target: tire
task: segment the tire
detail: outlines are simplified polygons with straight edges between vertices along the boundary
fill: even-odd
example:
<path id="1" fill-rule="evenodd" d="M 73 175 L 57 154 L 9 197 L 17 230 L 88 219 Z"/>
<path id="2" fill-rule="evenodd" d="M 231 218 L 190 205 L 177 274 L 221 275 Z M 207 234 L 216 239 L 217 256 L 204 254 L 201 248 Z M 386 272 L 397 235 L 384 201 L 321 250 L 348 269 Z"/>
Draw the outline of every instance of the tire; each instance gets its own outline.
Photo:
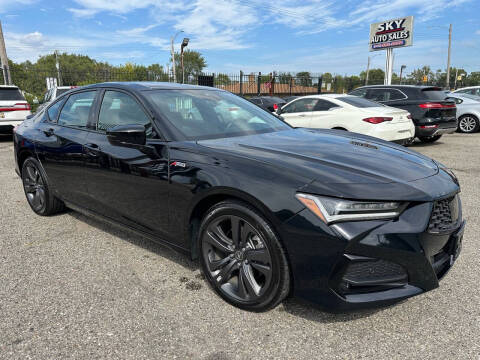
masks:
<path id="1" fill-rule="evenodd" d="M 419 137 L 420 141 L 426 143 L 431 143 L 435 142 L 441 138 L 443 136 L 441 135 L 435 135 L 437 136 L 425 137 Z"/>
<path id="2" fill-rule="evenodd" d="M 247 204 L 236 200 L 226 200 L 211 207 L 201 223 L 198 240 L 201 266 L 205 277 L 215 292 L 227 302 L 241 309 L 258 312 L 266 311 L 273 308 L 286 298 L 290 289 L 290 272 L 285 252 L 278 237 L 270 224 L 259 212 Z M 237 229 L 235 238 L 232 229 Z"/>
<path id="3" fill-rule="evenodd" d="M 479 131 L 480 127 L 480 122 L 478 118 L 476 116 L 472 115 L 464 115 L 459 118 L 458 129 L 458 131 L 464 133 L 474 133 Z"/>
<path id="4" fill-rule="evenodd" d="M 24 191 L 27 201 L 34 212 L 39 215 L 44 216 L 52 215 L 64 210 L 65 206 L 62 201 L 52 195 L 46 175 L 40 163 L 34 157 L 29 157 L 23 163 L 21 172 Z"/>

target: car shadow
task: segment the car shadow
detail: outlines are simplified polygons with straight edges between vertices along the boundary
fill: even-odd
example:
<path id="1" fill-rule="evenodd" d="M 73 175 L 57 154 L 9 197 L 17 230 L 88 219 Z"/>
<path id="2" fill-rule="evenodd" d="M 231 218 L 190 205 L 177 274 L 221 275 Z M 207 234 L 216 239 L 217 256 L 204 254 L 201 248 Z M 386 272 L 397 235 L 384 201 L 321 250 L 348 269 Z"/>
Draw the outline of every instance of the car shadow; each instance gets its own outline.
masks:
<path id="1" fill-rule="evenodd" d="M 295 316 L 297 316 L 311 321 L 328 324 L 329 323 L 335 323 L 348 322 L 363 318 L 367 318 L 392 306 L 374 308 L 370 309 L 357 310 L 350 312 L 329 312 L 315 304 L 293 297 L 286 299 L 283 303 L 283 311 Z"/>
<path id="2" fill-rule="evenodd" d="M 433 147 L 445 144 L 443 142 L 443 141 L 440 140 L 432 143 L 426 143 L 418 141 L 416 141 L 408 146 L 410 148 L 414 148 Z"/>
<path id="3" fill-rule="evenodd" d="M 191 271 L 196 271 L 199 267 L 197 262 L 190 259 L 188 255 L 183 254 L 178 251 L 171 248 L 167 245 L 151 240 L 146 237 L 139 235 L 132 231 L 125 231 L 121 226 L 112 225 L 108 223 L 82 214 L 76 211 L 70 210 L 65 210 L 68 214 L 78 220 L 99 230 L 129 242 L 144 249 L 176 263 Z"/>
<path id="4" fill-rule="evenodd" d="M 67 214 L 82 222 L 99 230 L 112 235 L 140 247 L 157 255 L 172 261 L 193 272 L 199 269 L 199 265 L 197 261 L 190 260 L 189 256 L 160 243 L 155 242 L 132 231 L 125 231 L 122 227 L 110 224 L 82 214 L 76 211 L 67 209 Z M 277 309 L 277 311 L 283 311 L 296 316 L 312 321 L 322 323 L 330 323 L 347 322 L 371 316 L 389 307 L 385 307 L 342 313 L 336 313 L 328 312 L 321 308 L 317 305 L 294 297 L 288 297 Z M 213 292 L 211 296 L 215 296 Z"/>

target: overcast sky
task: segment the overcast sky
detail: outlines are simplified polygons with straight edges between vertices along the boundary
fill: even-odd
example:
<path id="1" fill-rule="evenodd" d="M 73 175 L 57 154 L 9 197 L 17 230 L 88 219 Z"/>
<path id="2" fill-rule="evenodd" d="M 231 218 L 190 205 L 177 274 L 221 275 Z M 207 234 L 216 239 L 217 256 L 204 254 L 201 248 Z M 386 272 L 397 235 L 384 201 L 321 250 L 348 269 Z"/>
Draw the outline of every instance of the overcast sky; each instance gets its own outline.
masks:
<path id="1" fill-rule="evenodd" d="M 176 49 L 184 36 L 190 38 L 189 48 L 200 51 L 205 57 L 210 71 L 231 73 L 257 71 L 294 71 L 329 72 L 341 74 L 356 74 L 365 69 L 368 56 L 372 55 L 372 67 L 384 67 L 384 51 L 368 53 L 369 23 L 410 15 L 415 15 L 413 47 L 395 50 L 394 70 L 398 72 L 401 64 L 407 65 L 407 71 L 425 65 L 431 65 L 433 70 L 446 68 L 449 23 L 453 24 L 452 66 L 463 67 L 468 71 L 480 71 L 480 0 L 357 0 L 330 1 L 310 0 L 207 0 L 195 1 L 173 0 L 85 0 L 61 1 L 27 0 L 0 0 L 0 14 L 9 57 L 15 61 L 36 60 L 39 56 L 56 50 L 72 53 L 85 54 L 93 58 L 115 64 L 130 62 L 141 64 L 159 63 L 165 65 L 169 59 L 170 37 L 179 30 L 185 31 L 177 37 Z"/>

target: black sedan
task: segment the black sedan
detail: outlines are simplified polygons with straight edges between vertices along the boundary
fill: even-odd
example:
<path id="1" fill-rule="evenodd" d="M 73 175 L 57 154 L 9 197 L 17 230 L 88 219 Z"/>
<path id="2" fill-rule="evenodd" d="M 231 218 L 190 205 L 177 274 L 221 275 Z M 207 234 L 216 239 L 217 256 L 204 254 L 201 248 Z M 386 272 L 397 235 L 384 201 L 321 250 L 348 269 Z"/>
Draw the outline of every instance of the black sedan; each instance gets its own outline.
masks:
<path id="1" fill-rule="evenodd" d="M 278 97 L 272 96 L 256 96 L 258 97 L 253 97 L 249 99 L 251 102 L 257 105 L 262 108 L 271 112 L 275 112 L 278 108 L 280 108 L 287 103 L 284 99 Z"/>
<path id="2" fill-rule="evenodd" d="M 397 145 L 370 137 L 333 130 L 293 129 L 279 119 L 242 98 L 218 89 L 165 83 L 103 83 L 70 91 L 15 129 L 14 140 L 16 171 L 21 176 L 27 200 L 34 212 L 40 215 L 52 215 L 67 207 L 124 227 L 198 258 L 206 278 L 216 292 L 228 302 L 243 309 L 261 311 L 274 307 L 291 293 L 334 311 L 388 304 L 436 288 L 459 254 L 464 229 L 458 183 L 453 173 L 431 159 Z"/>

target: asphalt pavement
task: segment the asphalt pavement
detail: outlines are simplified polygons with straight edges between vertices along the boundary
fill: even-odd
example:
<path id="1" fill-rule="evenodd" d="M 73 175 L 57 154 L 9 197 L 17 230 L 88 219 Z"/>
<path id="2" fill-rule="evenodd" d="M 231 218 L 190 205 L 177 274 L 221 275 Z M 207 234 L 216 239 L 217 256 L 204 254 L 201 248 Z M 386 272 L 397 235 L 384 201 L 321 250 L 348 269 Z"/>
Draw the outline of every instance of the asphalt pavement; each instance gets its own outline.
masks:
<path id="1" fill-rule="evenodd" d="M 480 359 L 480 271 L 479 267 L 480 197 L 480 133 L 472 135 L 455 134 L 443 136 L 436 144 L 415 144 L 411 148 L 436 159 L 453 169 L 461 182 L 464 213 L 467 223 L 462 252 L 455 266 L 442 281 L 439 288 L 391 307 L 344 314 L 329 314 L 296 299 L 289 299 L 273 310 L 265 313 L 249 313 L 230 306 L 213 293 L 203 279 L 197 264 L 180 254 L 137 236 L 72 211 L 52 217 L 39 217 L 32 212 L 25 199 L 20 180 L 14 172 L 13 149 L 10 137 L 0 139 L 0 295 L 0 359 L 7 359 L 226 359 L 412 359 Z"/>

